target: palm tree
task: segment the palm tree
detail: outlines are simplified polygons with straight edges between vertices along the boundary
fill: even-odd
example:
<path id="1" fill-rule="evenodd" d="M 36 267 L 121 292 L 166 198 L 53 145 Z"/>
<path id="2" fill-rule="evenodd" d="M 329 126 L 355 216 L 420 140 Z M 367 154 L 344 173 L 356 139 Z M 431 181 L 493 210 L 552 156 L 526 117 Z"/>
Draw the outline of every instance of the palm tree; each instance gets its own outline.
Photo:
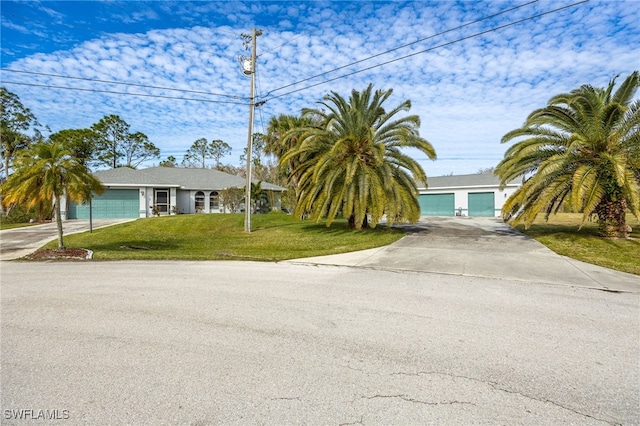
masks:
<path id="1" fill-rule="evenodd" d="M 527 227 L 533 222 L 537 214 L 544 211 L 546 219 L 552 213 L 556 213 L 565 201 L 570 201 L 573 207 L 582 211 L 582 225 L 591 214 L 597 214 L 601 235 L 611 237 L 628 237 L 630 230 L 626 223 L 625 215 L 628 208 L 636 217 L 640 217 L 640 100 L 632 100 L 639 86 L 638 71 L 634 71 L 615 91 L 615 77 L 605 89 L 584 85 L 568 93 L 554 96 L 545 107 L 532 112 L 522 127 L 506 134 L 502 139 L 503 143 L 522 137 L 526 138 L 510 147 L 497 167 L 496 173 L 501 179 L 502 184 L 519 177 L 525 176 L 525 182 L 506 202 L 502 211 L 503 216 L 515 223 L 524 223 Z"/>
<path id="2" fill-rule="evenodd" d="M 264 153 L 272 155 L 276 157 L 279 163 L 286 153 L 298 146 L 300 130 L 313 124 L 308 118 L 282 114 L 277 117 L 272 117 L 269 123 L 265 140 L 265 144 Z M 298 182 L 296 177 L 292 172 L 298 165 L 298 159 L 294 157 L 290 157 L 287 162 L 279 164 L 278 171 L 279 176 L 286 179 L 288 186 L 298 194 Z"/>
<path id="3" fill-rule="evenodd" d="M 268 199 L 268 195 L 267 191 L 262 188 L 262 181 L 255 182 L 257 183 L 251 182 L 251 196 L 252 204 L 251 209 L 252 213 L 264 213 L 268 212 L 270 208 L 270 204 Z"/>
<path id="4" fill-rule="evenodd" d="M 61 212 L 61 200 L 64 194 L 74 202 L 83 202 L 91 198 L 93 193 L 102 193 L 104 189 L 100 181 L 91 174 L 87 167 L 76 158 L 58 142 L 48 143 L 40 142 L 33 145 L 15 161 L 16 170 L 0 188 L 0 190 L 4 196 L 3 202 L 8 203 L 24 204 L 28 207 L 32 207 L 44 202 L 53 203 L 55 212 L 58 234 L 58 248 L 64 248 Z"/>
<path id="5" fill-rule="evenodd" d="M 425 172 L 415 160 L 402 152 L 401 148 L 416 148 L 433 160 L 437 157 L 431 143 L 419 136 L 420 117 L 413 115 L 397 118 L 397 114 L 410 109 L 411 104 L 408 100 L 387 112 L 382 105 L 392 94 L 392 90 L 373 90 L 371 83 L 363 92 L 353 90 L 348 101 L 335 92 L 331 92 L 320 104 L 326 109 L 303 109 L 303 117 L 318 125 L 294 130 L 299 133 L 298 146 L 284 154 L 281 163 L 296 159 L 298 163 L 293 172 L 299 183 L 299 197 L 295 212 L 299 216 L 309 214 L 311 218 L 317 220 L 326 216 L 328 227 L 340 212 L 347 217 L 351 228 L 359 229 L 368 225 L 367 216 L 371 218 L 371 227 L 375 226 L 385 214 L 388 226 L 397 221 L 417 221 L 420 215 L 420 208 L 417 198 L 417 181 L 427 182 Z"/>

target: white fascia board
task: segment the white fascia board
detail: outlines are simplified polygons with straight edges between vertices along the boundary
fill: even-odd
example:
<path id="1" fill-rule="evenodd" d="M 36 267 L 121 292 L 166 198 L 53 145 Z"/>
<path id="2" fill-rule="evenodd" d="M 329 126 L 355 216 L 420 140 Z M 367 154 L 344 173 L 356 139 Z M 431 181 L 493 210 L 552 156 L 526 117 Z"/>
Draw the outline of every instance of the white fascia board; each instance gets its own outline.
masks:
<path id="1" fill-rule="evenodd" d="M 180 185 L 172 184 L 133 184 L 111 183 L 102 183 L 103 186 L 107 187 L 111 187 L 134 188 L 147 187 L 164 188 L 180 188 Z"/>
<path id="2" fill-rule="evenodd" d="M 449 186 L 427 187 L 420 187 L 416 188 L 420 191 L 431 190 L 461 190 L 479 188 L 486 188 L 491 189 L 500 187 L 500 185 L 489 185 L 483 184 L 485 185 L 475 185 L 453 186 Z M 519 183 L 508 183 L 503 186 L 506 187 L 518 187 L 522 185 Z"/>

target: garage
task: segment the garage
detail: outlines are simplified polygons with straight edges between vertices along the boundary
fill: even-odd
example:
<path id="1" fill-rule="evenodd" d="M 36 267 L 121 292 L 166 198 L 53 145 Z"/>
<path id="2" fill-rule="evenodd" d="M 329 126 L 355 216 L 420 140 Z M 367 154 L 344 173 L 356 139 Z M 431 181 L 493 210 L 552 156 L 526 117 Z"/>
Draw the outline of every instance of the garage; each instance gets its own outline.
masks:
<path id="1" fill-rule="evenodd" d="M 474 217 L 491 217 L 495 216 L 495 197 L 494 192 L 481 192 L 477 193 L 468 193 L 468 215 Z"/>
<path id="2" fill-rule="evenodd" d="M 139 193 L 137 189 L 107 189 L 103 194 L 94 196 L 92 203 L 92 217 L 96 219 L 127 218 L 139 218 Z M 89 219 L 89 204 L 76 204 L 71 202 L 69 205 L 68 214 L 68 219 Z"/>
<path id="3" fill-rule="evenodd" d="M 454 193 L 446 193 L 444 194 L 421 194 L 419 197 L 419 202 L 421 210 L 421 214 L 427 216 L 454 216 L 454 202 L 455 200 Z"/>

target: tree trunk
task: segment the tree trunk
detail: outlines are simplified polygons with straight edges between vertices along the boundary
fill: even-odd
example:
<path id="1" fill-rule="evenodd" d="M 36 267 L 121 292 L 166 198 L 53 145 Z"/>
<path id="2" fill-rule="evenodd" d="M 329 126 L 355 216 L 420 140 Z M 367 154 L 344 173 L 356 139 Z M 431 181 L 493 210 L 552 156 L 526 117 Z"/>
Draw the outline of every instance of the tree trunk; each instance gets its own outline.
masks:
<path id="1" fill-rule="evenodd" d="M 631 228 L 626 224 L 626 209 L 627 205 L 626 200 L 622 199 L 617 201 L 613 201 L 606 199 L 597 206 L 596 211 L 598 216 L 599 232 L 601 236 L 608 238 L 627 238 L 631 232 Z"/>
<path id="2" fill-rule="evenodd" d="M 352 213 L 349 217 L 348 219 L 348 223 L 349 229 L 357 229 L 356 224 L 355 214 Z M 366 229 L 368 226 L 368 216 L 365 214 L 363 221 L 361 225 L 362 225 L 360 229 Z"/>
<path id="3" fill-rule="evenodd" d="M 58 249 L 64 249 L 63 236 L 63 231 L 61 213 L 60 201 L 60 197 L 56 196 L 54 198 L 56 222 L 58 234 Z"/>
<path id="4" fill-rule="evenodd" d="M 8 149 L 3 159 L 4 161 L 5 180 L 9 178 L 9 155 Z"/>
<path id="5" fill-rule="evenodd" d="M 355 214 L 351 214 L 348 219 L 348 223 L 349 229 L 355 229 Z"/>
<path id="6" fill-rule="evenodd" d="M 9 152 L 7 147 L 5 147 L 5 154 L 3 159 L 4 165 L 5 179 L 6 181 L 9 177 Z M 5 209 L 1 201 L 2 201 L 2 197 L 0 194 L 0 212 L 5 212 L 8 216 L 10 209 L 10 207 L 5 211 Z"/>

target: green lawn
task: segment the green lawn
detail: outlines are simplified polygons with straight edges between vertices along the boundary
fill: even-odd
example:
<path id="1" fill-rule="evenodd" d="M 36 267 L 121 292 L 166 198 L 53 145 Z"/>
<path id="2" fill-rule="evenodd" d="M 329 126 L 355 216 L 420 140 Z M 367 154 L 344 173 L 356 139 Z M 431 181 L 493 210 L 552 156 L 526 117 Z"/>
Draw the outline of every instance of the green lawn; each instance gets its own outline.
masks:
<path id="1" fill-rule="evenodd" d="M 526 231 L 522 225 L 517 226 L 518 230 L 534 238 L 557 253 L 566 256 L 589 263 L 634 274 L 640 275 L 640 224 L 636 218 L 631 215 L 627 215 L 627 221 L 633 229 L 630 239 L 622 240 L 605 239 L 597 236 L 597 222 L 588 222 L 578 231 L 581 214 L 562 213 L 550 217 L 548 222 L 544 222 L 544 216 L 540 215 L 534 223 Z"/>
<path id="2" fill-rule="evenodd" d="M 30 226 L 37 225 L 37 223 L 7 223 L 3 221 L 0 221 L 0 230 L 14 229 L 17 228 L 26 227 Z"/>
<path id="3" fill-rule="evenodd" d="M 324 223 L 296 220 L 291 216 L 279 213 L 252 215 L 252 233 L 244 233 L 244 215 L 234 214 L 216 214 L 184 215 L 148 218 L 96 230 L 91 233 L 84 233 L 65 236 L 65 245 L 70 248 L 84 248 L 93 250 L 95 260 L 146 259 L 173 260 L 244 260 L 273 261 L 349 252 L 387 245 L 403 237 L 405 232 L 379 225 L 375 230 L 357 231 L 349 230 L 345 220 L 335 221 L 329 229 Z M 57 243 L 51 242 L 44 248 L 55 248 Z"/>

